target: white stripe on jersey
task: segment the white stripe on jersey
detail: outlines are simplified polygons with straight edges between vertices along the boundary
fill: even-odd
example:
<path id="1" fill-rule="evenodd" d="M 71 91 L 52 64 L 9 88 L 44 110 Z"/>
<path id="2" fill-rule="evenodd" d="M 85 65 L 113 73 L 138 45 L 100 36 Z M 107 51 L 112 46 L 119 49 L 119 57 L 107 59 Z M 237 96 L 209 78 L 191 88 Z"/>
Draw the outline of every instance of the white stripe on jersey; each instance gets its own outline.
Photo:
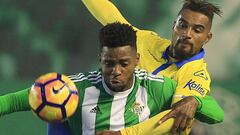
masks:
<path id="1" fill-rule="evenodd" d="M 114 96 L 114 100 L 113 100 L 111 109 L 110 124 L 110 130 L 116 131 L 121 129 L 124 128 L 125 122 L 124 117 L 125 107 L 127 100 L 127 96 L 122 97 L 121 95 L 119 96 Z"/>
<path id="2" fill-rule="evenodd" d="M 144 80 L 150 79 L 148 80 L 150 80 L 162 82 L 164 82 L 164 77 L 162 76 L 157 76 L 149 74 L 140 73 L 135 75 L 141 80 L 145 79 Z"/>
<path id="3" fill-rule="evenodd" d="M 89 79 L 88 80 L 92 82 L 90 83 L 96 84 L 101 81 L 101 72 L 90 72 L 88 73 L 92 73 L 86 76 L 82 73 L 76 74 L 77 75 L 72 75 L 68 76 L 73 82 L 77 82 L 85 80 Z"/>
<path id="4" fill-rule="evenodd" d="M 165 82 L 163 81 L 165 80 L 156 78 L 148 77 L 149 80 L 157 81 L 161 82 Z"/>
<path id="5" fill-rule="evenodd" d="M 145 88 L 141 86 L 140 85 L 136 94 L 136 103 L 138 103 L 141 105 L 139 106 L 144 106 L 144 108 L 140 115 L 139 116 L 139 122 L 141 122 L 149 118 L 150 114 L 150 110 L 148 106 L 148 102 L 147 104 L 148 101 L 147 92 Z"/>
<path id="6" fill-rule="evenodd" d="M 83 73 L 79 73 L 74 75 L 70 75 L 67 77 L 72 78 L 78 78 L 82 76 L 83 75 L 84 77 L 84 74 Z"/>
<path id="7" fill-rule="evenodd" d="M 89 80 L 92 82 L 93 80 L 93 82 L 98 80 L 98 79 L 103 77 L 100 75 L 96 76 L 95 76 L 91 78 L 88 76 L 87 75 L 88 79 Z"/>
<path id="8" fill-rule="evenodd" d="M 97 106 L 98 100 L 100 94 L 100 90 L 95 87 L 88 87 L 90 88 L 86 88 L 83 101 L 82 108 L 82 135 L 94 135 L 95 133 L 95 125 L 96 117 L 96 113 L 91 113 L 91 110 Z"/>

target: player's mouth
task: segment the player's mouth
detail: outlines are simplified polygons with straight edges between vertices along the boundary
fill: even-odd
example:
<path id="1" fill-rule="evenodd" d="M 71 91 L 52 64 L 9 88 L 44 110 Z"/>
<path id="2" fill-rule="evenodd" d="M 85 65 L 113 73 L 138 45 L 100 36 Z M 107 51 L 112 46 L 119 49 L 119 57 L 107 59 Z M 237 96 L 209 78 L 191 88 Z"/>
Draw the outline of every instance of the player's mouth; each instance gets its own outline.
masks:
<path id="1" fill-rule="evenodd" d="M 177 45 L 179 48 L 188 49 L 188 48 L 191 49 L 193 45 L 192 43 L 185 39 L 186 40 L 182 39 L 180 39 L 177 41 Z"/>
<path id="2" fill-rule="evenodd" d="M 112 84 L 119 84 L 121 82 L 117 79 L 111 79 L 110 82 Z"/>

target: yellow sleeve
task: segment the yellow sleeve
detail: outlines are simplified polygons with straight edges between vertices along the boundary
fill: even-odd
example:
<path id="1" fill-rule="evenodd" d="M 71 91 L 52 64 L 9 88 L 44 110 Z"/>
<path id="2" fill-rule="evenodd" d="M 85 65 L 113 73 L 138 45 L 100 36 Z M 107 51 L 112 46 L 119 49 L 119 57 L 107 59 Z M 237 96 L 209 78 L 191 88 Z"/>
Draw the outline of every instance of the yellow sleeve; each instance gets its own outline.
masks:
<path id="1" fill-rule="evenodd" d="M 170 133 L 169 133 L 172 126 L 173 126 L 174 120 L 173 118 L 169 119 L 165 122 L 160 125 L 158 125 L 159 120 L 165 115 L 172 110 L 168 110 L 163 112 L 162 112 L 155 116 L 151 118 L 150 119 L 136 125 L 122 129 L 121 131 L 120 129 L 121 135 L 170 135 Z M 178 135 L 185 135 L 189 134 L 190 130 L 190 127 L 183 132 Z"/>
<path id="2" fill-rule="evenodd" d="M 119 22 L 124 23 L 131 25 L 122 15 L 120 12 L 110 0 L 81 0 L 95 18 L 104 26 L 109 23 Z M 136 27 L 135 29 L 137 29 Z"/>
<path id="3" fill-rule="evenodd" d="M 175 103 L 183 98 L 187 96 L 197 96 L 204 97 L 204 96 L 209 94 L 210 90 L 210 86 L 211 80 L 208 72 L 206 68 L 206 63 L 204 63 L 203 59 L 188 63 L 181 67 L 176 75 L 177 86 L 173 100 L 173 103 Z"/>

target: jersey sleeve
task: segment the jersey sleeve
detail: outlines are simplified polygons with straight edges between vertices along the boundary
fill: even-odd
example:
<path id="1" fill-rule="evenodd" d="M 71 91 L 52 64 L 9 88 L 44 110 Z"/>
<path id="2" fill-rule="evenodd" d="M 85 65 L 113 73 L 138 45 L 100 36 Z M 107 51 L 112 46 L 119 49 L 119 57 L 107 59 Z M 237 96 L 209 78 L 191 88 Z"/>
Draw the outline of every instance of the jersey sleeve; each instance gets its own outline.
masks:
<path id="1" fill-rule="evenodd" d="M 208 123 L 209 124 L 213 124 L 222 122 L 224 118 L 224 112 L 222 108 L 221 108 L 213 97 L 207 95 L 204 97 L 194 96 L 197 101 L 199 102 L 199 106 L 195 116 L 195 118 L 202 122 Z"/>
<path id="2" fill-rule="evenodd" d="M 171 103 L 173 95 L 175 91 L 176 86 L 176 82 L 170 79 L 171 78 L 163 77 L 156 76 L 154 75 L 150 75 L 149 80 L 149 89 L 152 93 L 152 97 L 158 105 L 159 111 L 160 113 L 163 110 L 169 109 L 171 107 Z M 160 79 L 161 77 L 162 77 L 162 79 Z"/>
<path id="3" fill-rule="evenodd" d="M 105 26 L 106 24 L 110 23 L 119 22 L 131 25 L 122 15 L 120 12 L 110 0 L 82 0 L 82 1 L 87 8 L 91 13 L 101 24 Z M 135 29 L 137 29 L 136 27 Z"/>
<path id="4" fill-rule="evenodd" d="M 0 117 L 4 115 L 9 114 L 14 112 L 23 111 L 29 111 L 31 108 L 29 104 L 28 96 L 29 92 L 30 89 L 28 88 L 17 92 L 8 94 L 1 96 L 0 97 Z"/>
<path id="5" fill-rule="evenodd" d="M 197 96 L 204 97 L 204 96 L 209 94 L 210 90 L 210 86 L 211 80 L 208 72 L 206 68 L 206 63 L 203 63 L 203 60 L 196 60 L 195 62 L 191 62 L 186 64 L 182 67 L 181 67 L 176 75 L 177 85 L 176 91 L 174 96 L 173 103 L 175 103 L 183 98 L 187 96 Z"/>

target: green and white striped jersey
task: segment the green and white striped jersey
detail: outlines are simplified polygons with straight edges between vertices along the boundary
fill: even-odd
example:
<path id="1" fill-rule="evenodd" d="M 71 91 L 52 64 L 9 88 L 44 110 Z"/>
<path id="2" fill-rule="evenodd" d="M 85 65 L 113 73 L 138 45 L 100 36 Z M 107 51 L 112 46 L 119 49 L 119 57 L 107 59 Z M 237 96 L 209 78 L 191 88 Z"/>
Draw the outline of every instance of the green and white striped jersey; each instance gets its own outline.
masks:
<path id="1" fill-rule="evenodd" d="M 104 81 L 100 70 L 98 71 L 90 72 L 86 74 L 81 73 L 74 75 L 68 77 L 75 82 L 79 92 L 79 104 L 74 116 L 69 119 L 69 123 L 71 131 L 73 135 L 93 135 L 96 131 L 105 130 L 119 130 L 125 127 L 129 126 L 134 125 L 151 117 L 157 114 L 162 111 L 170 108 L 173 94 L 175 93 L 176 83 L 170 79 L 160 76 L 156 76 L 149 74 L 144 70 L 136 69 L 135 72 L 134 83 L 130 89 L 123 92 L 115 92 L 110 90 L 106 85 Z"/>

